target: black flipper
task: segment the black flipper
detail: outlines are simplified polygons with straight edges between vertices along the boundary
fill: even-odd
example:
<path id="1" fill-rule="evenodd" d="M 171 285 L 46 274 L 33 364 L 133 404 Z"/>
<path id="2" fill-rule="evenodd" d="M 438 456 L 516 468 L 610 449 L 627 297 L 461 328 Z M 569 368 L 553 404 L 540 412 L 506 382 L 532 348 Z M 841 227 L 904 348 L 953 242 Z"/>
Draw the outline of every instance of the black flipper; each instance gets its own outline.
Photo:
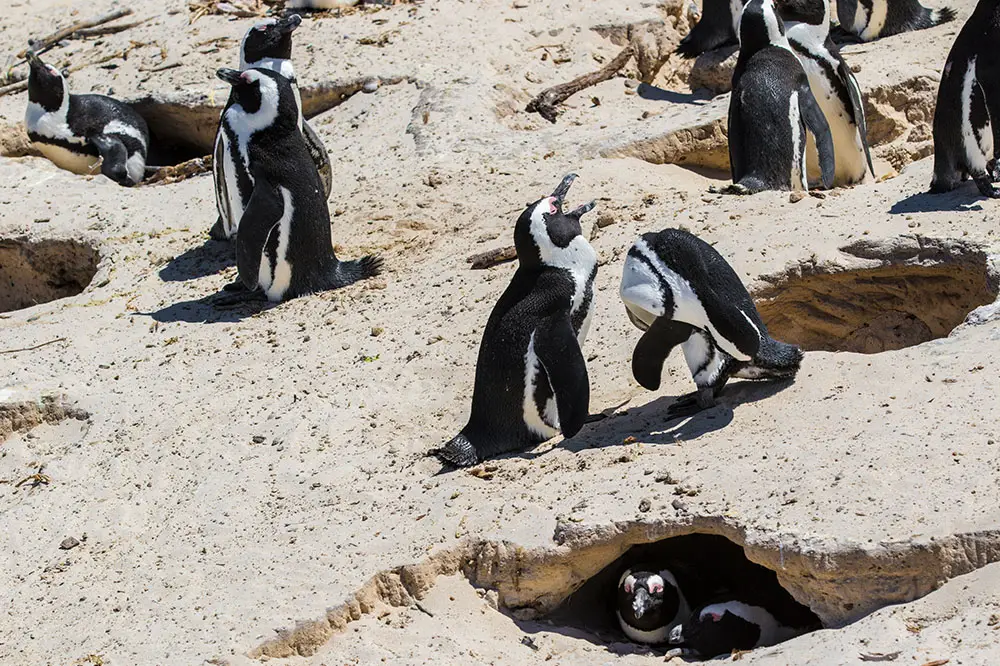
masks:
<path id="1" fill-rule="evenodd" d="M 259 175 L 255 179 L 255 187 L 241 220 L 236 238 L 236 257 L 239 276 L 244 285 L 251 290 L 256 289 L 258 285 L 261 259 L 269 233 L 276 227 L 283 213 L 284 203 L 275 188 L 263 177 Z"/>
<path id="2" fill-rule="evenodd" d="M 302 134 L 309 152 L 315 164 L 320 175 L 326 197 L 329 197 L 332 187 L 332 166 L 326 149 L 320 138 L 313 128 L 307 122 L 303 120 L 302 127 Z"/>
<path id="3" fill-rule="evenodd" d="M 728 127 L 727 131 L 731 172 L 733 184 L 738 184 L 742 177 L 742 139 L 741 102 L 738 91 L 734 89 L 730 102 L 728 118 Z"/>
<path id="4" fill-rule="evenodd" d="M 224 158 L 224 145 L 222 137 L 221 119 L 217 134 L 213 154 L 213 176 L 217 208 L 219 216 L 215 225 L 210 231 L 210 236 L 217 240 L 226 240 L 228 237 L 223 219 L 231 216 L 229 196 L 223 170 Z"/>
<path id="5" fill-rule="evenodd" d="M 850 97 L 852 109 L 852 117 L 857 127 L 861 137 L 868 166 L 873 177 L 875 176 L 867 134 L 867 126 L 860 88 L 854 75 L 844 59 L 840 56 L 839 51 L 835 51 L 839 60 L 838 69 L 839 75 L 846 85 Z"/>
<path id="6" fill-rule="evenodd" d="M 811 91 L 807 81 L 799 89 L 799 107 L 808 130 L 814 135 L 818 152 L 822 184 L 825 189 L 832 189 L 835 178 L 835 158 L 833 141 L 828 122 Z"/>
<path id="7" fill-rule="evenodd" d="M 220 241 L 224 241 L 228 240 L 223 223 L 221 215 L 220 215 L 213 226 L 209 229 L 209 237 L 214 240 Z"/>
<path id="8" fill-rule="evenodd" d="M 128 156 L 128 152 L 123 142 L 116 138 L 105 135 L 96 135 L 88 139 L 94 145 L 102 158 L 101 171 L 108 178 L 124 186 L 132 186 L 125 164 Z"/>
<path id="9" fill-rule="evenodd" d="M 687 340 L 694 331 L 693 327 L 685 323 L 674 321 L 666 317 L 658 317 L 640 339 L 633 352 L 632 361 L 633 376 L 640 385 L 649 390 L 654 391 L 660 387 L 663 365 L 673 348 Z"/>
<path id="10" fill-rule="evenodd" d="M 534 348 L 538 358 L 547 375 L 555 397 L 561 431 L 565 438 L 570 438 L 577 434 L 584 424 L 589 414 L 589 397 L 590 393 L 589 380 L 585 361 L 569 317 L 564 316 L 546 321 L 536 329 L 534 337 Z"/>

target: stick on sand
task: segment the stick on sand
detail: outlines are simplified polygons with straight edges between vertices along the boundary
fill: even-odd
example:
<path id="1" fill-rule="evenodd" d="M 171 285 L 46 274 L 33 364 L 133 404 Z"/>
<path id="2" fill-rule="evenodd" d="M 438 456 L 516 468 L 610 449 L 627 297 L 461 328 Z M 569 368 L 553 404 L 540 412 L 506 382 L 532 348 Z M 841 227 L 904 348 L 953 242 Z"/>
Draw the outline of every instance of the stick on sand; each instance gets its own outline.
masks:
<path id="1" fill-rule="evenodd" d="M 613 77 L 627 62 L 633 56 L 633 47 L 629 45 L 605 66 L 594 72 L 586 74 L 566 83 L 556 85 L 544 90 L 527 105 L 526 111 L 530 113 L 536 112 L 551 123 L 555 123 L 558 115 L 557 106 L 576 93 Z"/>

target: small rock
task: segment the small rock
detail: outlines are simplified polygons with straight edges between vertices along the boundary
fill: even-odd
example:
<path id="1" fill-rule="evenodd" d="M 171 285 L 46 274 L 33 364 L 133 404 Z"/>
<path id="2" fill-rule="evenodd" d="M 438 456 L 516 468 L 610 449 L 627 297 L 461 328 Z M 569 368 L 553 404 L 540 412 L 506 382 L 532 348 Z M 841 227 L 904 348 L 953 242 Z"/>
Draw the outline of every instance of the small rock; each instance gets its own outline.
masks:
<path id="1" fill-rule="evenodd" d="M 263 436 L 258 435 L 252 437 L 252 440 L 254 444 L 263 444 L 266 438 Z"/>
<path id="2" fill-rule="evenodd" d="M 377 337 L 381 335 L 384 331 L 385 330 L 381 327 L 373 327 L 371 330 L 371 336 L 373 337 Z"/>
<path id="3" fill-rule="evenodd" d="M 687 504 L 679 499 L 674 499 L 671 504 L 674 509 L 679 512 L 687 512 Z"/>
<path id="4" fill-rule="evenodd" d="M 638 509 L 641 513 L 648 513 L 651 509 L 651 501 L 647 498 L 645 498 L 640 501 Z"/>
<path id="5" fill-rule="evenodd" d="M 68 537 L 60 543 L 59 548 L 63 550 L 70 550 L 80 545 L 80 541 L 74 537 Z"/>
<path id="6" fill-rule="evenodd" d="M 535 84 L 541 83 L 542 79 L 529 70 L 525 72 L 524 76 L 526 80 L 532 83 L 537 83 Z"/>
<path id="7" fill-rule="evenodd" d="M 372 93 L 378 90 L 380 83 L 379 78 L 371 77 L 365 81 L 362 88 L 363 92 L 368 93 Z"/>
<path id="8" fill-rule="evenodd" d="M 789 196 L 789 203 L 797 203 L 802 200 L 807 196 L 805 192 L 799 191 L 792 191 Z"/>
<path id="9" fill-rule="evenodd" d="M 523 9 L 529 7 L 528 3 L 524 0 L 514 0 L 512 7 L 515 9 Z"/>
<path id="10" fill-rule="evenodd" d="M 613 214 L 606 212 L 599 214 L 596 223 L 598 227 L 603 228 L 614 224 L 618 221 Z"/>
<path id="11" fill-rule="evenodd" d="M 487 603 L 495 610 L 497 610 L 499 606 L 499 595 L 496 589 L 487 590 L 484 597 Z"/>

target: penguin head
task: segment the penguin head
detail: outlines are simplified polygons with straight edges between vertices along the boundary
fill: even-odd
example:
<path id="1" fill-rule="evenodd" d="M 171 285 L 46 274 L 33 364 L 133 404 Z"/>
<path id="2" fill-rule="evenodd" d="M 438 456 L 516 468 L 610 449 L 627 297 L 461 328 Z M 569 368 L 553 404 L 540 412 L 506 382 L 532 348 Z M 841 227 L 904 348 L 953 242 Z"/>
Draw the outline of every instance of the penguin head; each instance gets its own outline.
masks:
<path id="1" fill-rule="evenodd" d="M 751 55 L 756 52 L 771 45 L 788 45 L 783 22 L 776 12 L 773 0 L 751 0 L 744 7 L 738 22 L 738 34 L 740 42 L 741 57 Z"/>
<path id="2" fill-rule="evenodd" d="M 546 264 L 554 254 L 569 247 L 576 237 L 582 237 L 581 217 L 595 207 L 595 202 L 591 201 L 567 213 L 563 211 L 562 206 L 566 195 L 577 175 L 569 174 L 561 182 L 552 195 L 529 204 L 516 223 L 514 235 L 515 245 L 520 265 L 527 267 L 539 267 Z"/>
<path id="3" fill-rule="evenodd" d="M 747 650 L 756 646 L 761 637 L 762 627 L 754 616 L 766 612 L 763 608 L 749 606 L 739 602 L 726 602 L 708 605 L 693 612 L 691 617 L 671 630 L 668 640 L 670 644 L 678 645 L 682 644 L 696 651 L 703 658 L 707 659 L 737 650 Z"/>
<path id="4" fill-rule="evenodd" d="M 63 73 L 52 65 L 44 63 L 34 52 L 29 50 L 27 54 L 30 68 L 28 83 L 29 100 L 40 105 L 47 111 L 51 112 L 60 108 L 67 93 L 67 89 Z"/>
<path id="5" fill-rule="evenodd" d="M 670 571 L 655 573 L 648 571 L 636 571 L 628 570 L 620 579 L 617 594 L 617 610 L 622 622 L 642 631 L 651 631 L 665 627 L 673 622 L 682 604 L 682 596 Z"/>
<path id="6" fill-rule="evenodd" d="M 829 22 L 829 0 L 774 0 L 774 7 L 783 22 L 799 22 L 817 26 L 826 26 Z"/>
<path id="7" fill-rule="evenodd" d="M 231 85 L 234 93 L 234 104 L 230 110 L 238 105 L 240 112 L 258 119 L 254 132 L 271 127 L 289 129 L 298 127 L 298 109 L 290 81 L 276 72 L 259 68 L 252 68 L 242 72 L 224 68 L 217 71 L 217 77 Z"/>
<path id="8" fill-rule="evenodd" d="M 240 69 L 246 69 L 250 64 L 258 62 L 264 58 L 291 59 L 292 43 L 292 33 L 301 25 L 301 17 L 297 14 L 292 14 L 282 19 L 269 18 L 255 24 L 244 36 L 240 49 Z"/>

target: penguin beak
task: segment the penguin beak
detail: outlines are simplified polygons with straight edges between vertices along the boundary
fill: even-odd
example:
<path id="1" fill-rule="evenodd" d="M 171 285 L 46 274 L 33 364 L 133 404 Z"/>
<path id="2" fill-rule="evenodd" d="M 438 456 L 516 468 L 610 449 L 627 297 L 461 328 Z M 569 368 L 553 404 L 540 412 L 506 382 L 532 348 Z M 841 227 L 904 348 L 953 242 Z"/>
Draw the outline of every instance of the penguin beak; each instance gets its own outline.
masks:
<path id="1" fill-rule="evenodd" d="M 38 55 L 33 51 L 29 50 L 26 55 L 27 60 L 29 64 L 30 68 L 35 69 L 44 67 L 44 64 Z"/>
<path id="2" fill-rule="evenodd" d="M 302 21 L 301 17 L 297 14 L 293 14 L 277 22 L 277 27 L 282 34 L 287 34 L 292 32 L 300 26 Z"/>
<path id="3" fill-rule="evenodd" d="M 556 200 L 556 205 L 561 208 L 562 203 L 572 184 L 578 176 L 574 173 L 570 173 L 564 177 L 551 196 Z"/>
<path id="4" fill-rule="evenodd" d="M 241 77 L 241 72 L 233 69 L 222 68 L 216 71 L 216 76 L 223 81 L 233 86 L 238 85 L 242 82 Z"/>
<path id="5" fill-rule="evenodd" d="M 636 592 L 633 602 L 633 613 L 637 619 L 641 618 L 648 609 L 650 597 L 648 592 L 644 587 L 639 587 Z"/>
<path id="6" fill-rule="evenodd" d="M 591 201 L 570 212 L 568 215 L 569 217 L 573 217 L 578 219 L 588 212 L 594 209 L 596 205 L 596 201 Z"/>

